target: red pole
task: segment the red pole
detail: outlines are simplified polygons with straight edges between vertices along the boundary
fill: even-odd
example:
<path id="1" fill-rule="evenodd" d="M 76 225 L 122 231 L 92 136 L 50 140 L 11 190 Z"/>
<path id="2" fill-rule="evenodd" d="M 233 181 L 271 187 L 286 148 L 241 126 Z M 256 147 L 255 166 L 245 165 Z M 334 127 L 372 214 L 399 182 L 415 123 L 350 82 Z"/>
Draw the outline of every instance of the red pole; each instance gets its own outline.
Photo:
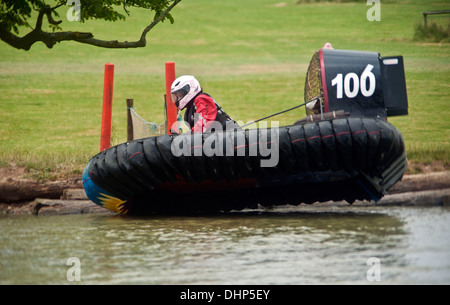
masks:
<path id="1" fill-rule="evenodd" d="M 173 102 L 171 96 L 171 86 L 173 82 L 175 79 L 175 63 L 173 62 L 166 62 L 165 66 L 166 80 L 166 100 L 167 118 L 168 134 L 172 134 L 170 130 L 172 126 L 176 121 L 177 123 L 177 108 Z"/>
<path id="2" fill-rule="evenodd" d="M 101 132 L 100 151 L 102 151 L 109 148 L 111 144 L 111 130 L 112 108 L 113 87 L 114 71 L 114 64 L 107 63 L 105 66 L 104 80 L 103 99 L 103 108 L 102 121 Z"/>

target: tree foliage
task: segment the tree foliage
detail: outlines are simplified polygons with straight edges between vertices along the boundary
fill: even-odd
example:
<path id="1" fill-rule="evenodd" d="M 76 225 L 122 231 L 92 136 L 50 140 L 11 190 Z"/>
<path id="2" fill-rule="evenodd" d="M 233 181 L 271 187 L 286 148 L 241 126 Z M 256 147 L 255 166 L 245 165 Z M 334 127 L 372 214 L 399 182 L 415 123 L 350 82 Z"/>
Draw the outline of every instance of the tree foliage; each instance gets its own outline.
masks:
<path id="1" fill-rule="evenodd" d="M 0 0 L 0 39 L 12 46 L 19 49 L 29 50 L 35 42 L 42 41 L 48 48 L 52 48 L 58 42 L 70 40 L 107 48 L 131 48 L 144 47 L 146 43 L 146 34 L 156 25 L 166 19 L 173 23 L 174 19 L 169 12 L 182 0 Z M 130 14 L 129 8 L 135 7 L 149 10 L 154 15 L 151 23 L 144 28 L 139 40 L 130 42 L 126 41 L 120 42 L 116 40 L 108 41 L 96 39 L 92 33 L 88 32 L 62 31 L 61 25 L 66 16 L 60 17 L 57 9 L 63 6 L 73 5 L 79 3 L 79 21 L 84 22 L 91 19 L 97 19 L 109 21 L 125 20 Z M 43 23 L 46 18 L 51 31 L 43 31 Z M 29 32 L 20 38 L 19 34 L 24 28 Z"/>

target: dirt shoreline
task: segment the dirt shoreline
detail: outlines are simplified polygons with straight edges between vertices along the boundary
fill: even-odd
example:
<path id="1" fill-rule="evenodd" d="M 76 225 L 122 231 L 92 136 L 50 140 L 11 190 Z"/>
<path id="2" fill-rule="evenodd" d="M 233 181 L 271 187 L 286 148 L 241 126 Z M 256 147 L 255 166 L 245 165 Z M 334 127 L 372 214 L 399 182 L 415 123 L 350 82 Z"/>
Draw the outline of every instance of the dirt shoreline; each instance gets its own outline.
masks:
<path id="1" fill-rule="evenodd" d="M 64 214 L 99 213 L 110 213 L 106 209 L 99 207 L 89 200 L 84 193 L 81 177 L 76 176 L 58 180 L 41 182 L 27 177 L 25 169 L 9 168 L 0 168 L 0 214 L 29 214 L 40 215 L 49 214 L 53 215 Z M 402 180 L 392 187 L 389 192 L 381 201 L 375 204 L 382 205 L 419 205 L 427 203 L 426 205 L 450 205 L 450 170 L 411 175 L 405 175 Z M 349 205 L 343 202 L 332 202 L 324 204 L 338 206 Z M 374 205 L 375 202 L 355 202 L 353 205 Z M 316 204 L 311 206 L 323 207 L 324 203 Z"/>

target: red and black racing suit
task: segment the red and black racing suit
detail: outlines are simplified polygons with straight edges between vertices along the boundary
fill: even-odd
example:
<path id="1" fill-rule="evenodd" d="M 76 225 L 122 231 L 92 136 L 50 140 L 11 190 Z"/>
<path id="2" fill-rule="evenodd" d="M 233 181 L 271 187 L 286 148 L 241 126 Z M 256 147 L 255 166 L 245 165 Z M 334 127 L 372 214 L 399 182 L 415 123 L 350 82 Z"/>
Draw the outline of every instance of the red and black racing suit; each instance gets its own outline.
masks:
<path id="1" fill-rule="evenodd" d="M 207 132 L 211 132 L 212 123 L 215 121 L 219 122 L 222 127 L 222 130 L 225 130 L 229 124 L 233 124 L 234 128 L 238 126 L 236 122 L 229 116 L 223 110 L 214 100 L 211 96 L 205 93 L 201 92 L 192 100 L 187 104 L 184 119 L 189 125 L 192 129 L 192 133 Z"/>

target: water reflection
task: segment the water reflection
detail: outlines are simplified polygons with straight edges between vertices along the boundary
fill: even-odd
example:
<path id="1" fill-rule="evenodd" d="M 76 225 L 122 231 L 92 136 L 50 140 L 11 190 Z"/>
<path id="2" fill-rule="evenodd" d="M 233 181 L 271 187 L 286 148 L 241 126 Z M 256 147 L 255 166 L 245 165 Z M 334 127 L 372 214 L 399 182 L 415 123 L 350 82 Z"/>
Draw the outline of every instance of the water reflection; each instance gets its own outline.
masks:
<path id="1" fill-rule="evenodd" d="M 3 233 L 0 239 L 0 284 L 68 284 L 66 262 L 69 257 L 78 257 L 81 262 L 81 284 L 297 284 L 320 283 L 367 283 L 366 273 L 368 269 L 367 260 L 371 257 L 378 257 L 382 263 L 382 280 L 394 282 L 413 280 L 403 276 L 415 256 L 411 246 L 411 224 L 403 216 L 373 211 L 347 212 L 340 213 L 333 212 L 245 213 L 191 217 L 157 217 L 139 218 L 91 215 L 39 217 L 0 217 L 0 228 Z"/>

